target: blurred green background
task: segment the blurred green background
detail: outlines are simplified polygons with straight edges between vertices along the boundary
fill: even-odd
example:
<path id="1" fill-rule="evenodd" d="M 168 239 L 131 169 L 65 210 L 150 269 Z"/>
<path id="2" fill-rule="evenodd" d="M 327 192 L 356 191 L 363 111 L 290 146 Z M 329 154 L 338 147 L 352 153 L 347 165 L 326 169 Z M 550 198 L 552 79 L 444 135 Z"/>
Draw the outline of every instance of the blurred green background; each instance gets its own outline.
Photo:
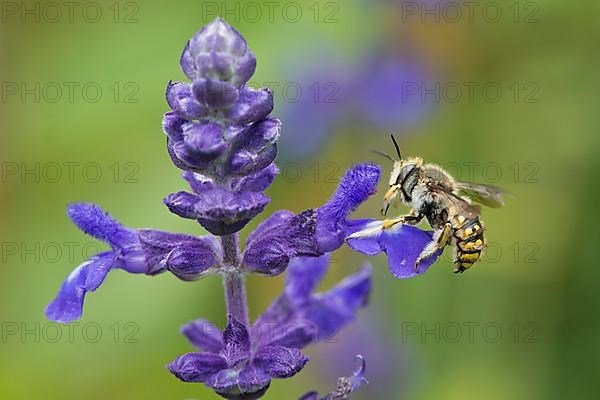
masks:
<path id="1" fill-rule="evenodd" d="M 294 399 L 312 388 L 325 393 L 334 388 L 336 377 L 349 373 L 355 353 L 367 355 L 369 384 L 352 399 L 530 399 L 595 398 L 599 392 L 600 347 L 597 343 L 599 270 L 593 251 L 596 242 L 598 145 L 598 2 L 522 1 L 477 2 L 472 15 L 458 2 L 418 2 L 416 13 L 400 1 L 353 0 L 277 2 L 271 16 L 264 2 L 256 2 L 263 15 L 243 7 L 249 2 L 155 1 L 116 1 L 76 2 L 72 15 L 63 3 L 3 2 L 0 29 L 1 132 L 0 236 L 2 264 L 0 270 L 0 397 L 18 399 L 200 399 L 216 397 L 201 385 L 180 383 L 163 366 L 191 348 L 177 328 L 200 315 L 224 325 L 224 305 L 220 280 L 215 277 L 188 284 L 168 275 L 151 278 L 114 272 L 97 292 L 87 296 L 83 320 L 70 328 L 48 323 L 42 312 L 68 273 L 100 246 L 77 230 L 64 214 L 68 201 L 97 202 L 126 225 L 201 234 L 199 225 L 175 217 L 160 203 L 165 194 L 186 188 L 169 159 L 159 123 L 167 107 L 163 96 L 168 79 L 184 80 L 177 62 L 185 42 L 204 24 L 220 13 L 246 37 L 259 62 L 254 82 L 299 83 L 303 70 L 317 71 L 336 57 L 342 68 L 356 68 L 378 47 L 417 61 L 430 80 L 449 90 L 436 101 L 425 95 L 429 110 L 416 122 L 393 129 L 359 117 L 352 101 L 361 98 L 360 85 L 348 84 L 335 109 L 353 110 L 331 126 L 315 152 L 298 157 L 293 147 L 282 150 L 282 175 L 268 191 L 273 200 L 264 215 L 281 208 L 298 211 L 322 204 L 334 190 L 337 177 L 354 162 L 374 160 L 385 167 L 379 194 L 362 206 L 356 215 L 377 217 L 390 163 L 368 152 L 369 147 L 392 151 L 387 132 L 397 132 L 404 152 L 444 165 L 463 179 L 471 178 L 508 188 L 514 195 L 501 210 L 484 210 L 483 216 L 493 248 L 475 269 L 456 277 L 447 256 L 421 278 L 399 282 L 388 273 L 385 256 L 374 257 L 374 290 L 370 306 L 333 342 L 308 349 L 314 360 L 294 379 L 274 382 L 265 399 Z M 283 278 L 249 277 L 248 293 L 253 318 L 282 290 Z M 327 286 L 358 269 L 367 258 L 342 247 L 323 286 Z M 275 90 L 276 111 L 300 113 L 304 124 L 289 130 L 309 138 L 319 105 L 309 111 L 298 109 L 282 91 Z M 459 84 L 465 91 L 457 102 L 448 83 Z M 491 83 L 502 95 L 484 94 L 480 88 Z M 477 82 L 472 100 L 467 97 L 465 82 Z M 313 95 L 307 82 L 302 95 Z M 437 11 L 422 14 L 425 6 Z"/>

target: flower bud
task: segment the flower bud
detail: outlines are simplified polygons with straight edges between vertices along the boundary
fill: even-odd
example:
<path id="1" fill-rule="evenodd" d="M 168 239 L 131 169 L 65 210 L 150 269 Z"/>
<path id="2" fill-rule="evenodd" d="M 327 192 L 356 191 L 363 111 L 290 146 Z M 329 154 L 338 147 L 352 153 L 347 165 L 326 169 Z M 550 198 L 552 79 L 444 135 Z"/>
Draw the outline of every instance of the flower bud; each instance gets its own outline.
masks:
<path id="1" fill-rule="evenodd" d="M 180 64 L 183 71 L 192 81 L 200 78 L 229 82 L 240 88 L 248 81 L 254 73 L 256 66 L 256 59 L 243 37 L 237 31 L 221 18 L 218 18 L 204 27 L 193 36 L 186 46 L 181 57 Z"/>

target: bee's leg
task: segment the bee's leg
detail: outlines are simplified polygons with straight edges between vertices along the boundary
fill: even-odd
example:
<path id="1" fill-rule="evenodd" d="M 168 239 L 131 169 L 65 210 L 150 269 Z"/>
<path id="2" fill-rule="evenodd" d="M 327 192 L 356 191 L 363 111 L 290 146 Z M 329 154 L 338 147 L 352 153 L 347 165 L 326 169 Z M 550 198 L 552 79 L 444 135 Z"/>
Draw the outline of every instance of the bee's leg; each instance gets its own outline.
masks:
<path id="1" fill-rule="evenodd" d="M 347 239 L 352 239 L 368 237 L 373 237 L 385 230 L 391 229 L 398 224 L 407 224 L 414 225 L 421 221 L 423 214 L 414 215 L 415 213 L 411 211 L 411 214 L 390 219 L 386 219 L 382 221 L 375 221 L 369 224 L 362 230 L 354 233 L 350 235 Z"/>
<path id="2" fill-rule="evenodd" d="M 444 247 L 448 243 L 451 236 L 452 228 L 449 222 L 444 225 L 444 227 L 439 229 L 434 232 L 433 239 L 430 243 L 428 243 L 419 256 L 416 261 L 414 268 L 415 272 L 418 272 L 420 263 L 424 260 L 432 256 L 440 249 Z"/>
<path id="3" fill-rule="evenodd" d="M 422 219 L 424 215 L 422 214 L 418 214 L 413 210 L 410 214 L 391 219 L 387 219 L 383 221 L 382 229 L 389 229 L 400 223 L 401 224 L 415 225 L 419 223 Z"/>

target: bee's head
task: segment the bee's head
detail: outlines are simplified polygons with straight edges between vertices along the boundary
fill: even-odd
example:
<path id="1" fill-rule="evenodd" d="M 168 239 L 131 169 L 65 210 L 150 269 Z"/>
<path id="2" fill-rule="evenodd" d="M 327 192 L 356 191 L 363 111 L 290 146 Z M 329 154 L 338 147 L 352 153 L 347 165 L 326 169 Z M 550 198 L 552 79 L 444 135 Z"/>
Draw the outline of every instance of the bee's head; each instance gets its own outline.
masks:
<path id="1" fill-rule="evenodd" d="M 384 197 L 384 203 L 381 212 L 385 215 L 391 204 L 400 196 L 400 200 L 404 203 L 409 203 L 411 200 L 411 194 L 414 187 L 412 183 L 417 181 L 409 178 L 416 176 L 415 172 L 420 171 L 422 164 L 422 160 L 418 158 L 403 159 L 401 153 L 399 146 L 393 135 L 390 135 L 399 159 L 395 159 L 384 152 L 376 151 L 375 152 L 387 158 L 393 162 L 393 168 L 389 182 L 389 188 Z"/>
<path id="2" fill-rule="evenodd" d="M 412 191 L 416 182 L 416 178 L 420 171 L 423 163 L 421 158 L 412 158 L 408 159 L 395 161 L 391 175 L 390 174 L 389 188 L 384 197 L 384 204 L 381 212 L 385 215 L 390 205 L 399 197 L 400 201 L 406 204 L 410 203 L 412 199 Z"/>

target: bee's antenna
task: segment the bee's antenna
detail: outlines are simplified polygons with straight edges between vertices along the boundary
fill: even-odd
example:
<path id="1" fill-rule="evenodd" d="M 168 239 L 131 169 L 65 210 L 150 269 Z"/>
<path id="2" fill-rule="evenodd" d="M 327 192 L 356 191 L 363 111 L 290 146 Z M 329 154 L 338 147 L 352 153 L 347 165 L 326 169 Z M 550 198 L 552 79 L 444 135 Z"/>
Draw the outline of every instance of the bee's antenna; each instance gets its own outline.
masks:
<path id="1" fill-rule="evenodd" d="M 390 135 L 390 136 L 396 149 L 397 154 L 399 158 L 399 160 L 402 160 L 401 151 L 400 153 L 400 148 L 393 134 Z"/>
<path id="2" fill-rule="evenodd" d="M 394 159 L 390 155 L 382 151 L 374 149 L 370 149 L 370 151 L 374 153 L 384 157 L 388 159 L 393 162 L 398 161 Z"/>

